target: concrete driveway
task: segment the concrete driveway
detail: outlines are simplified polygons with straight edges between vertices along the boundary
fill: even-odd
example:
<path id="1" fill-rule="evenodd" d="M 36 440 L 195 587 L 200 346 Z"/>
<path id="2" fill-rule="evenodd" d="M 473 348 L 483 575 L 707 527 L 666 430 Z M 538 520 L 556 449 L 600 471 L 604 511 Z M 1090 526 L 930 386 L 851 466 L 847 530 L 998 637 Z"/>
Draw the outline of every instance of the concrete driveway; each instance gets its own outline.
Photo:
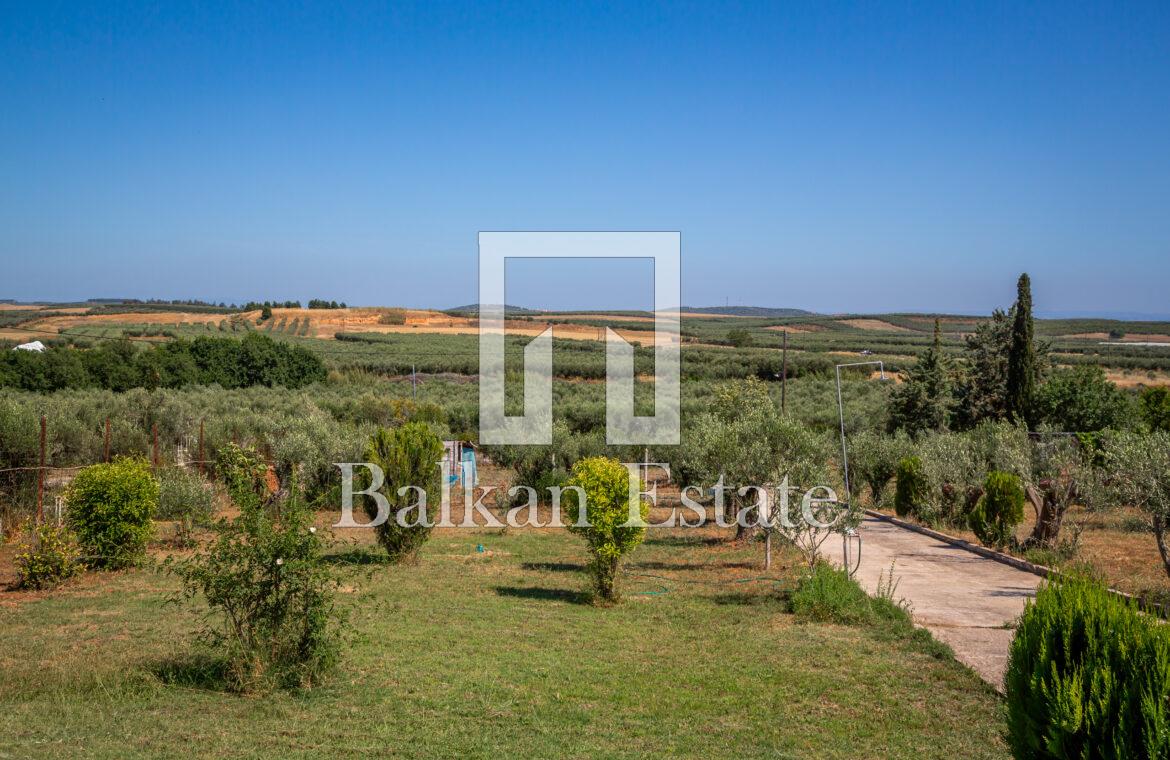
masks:
<path id="1" fill-rule="evenodd" d="M 1001 690 L 1014 624 L 1024 608 L 1026 600 L 1033 597 L 1042 579 L 1038 576 L 873 517 L 866 517 L 859 529 L 862 537 L 861 561 L 855 577 L 870 594 L 875 593 L 883 573 L 889 575 L 891 564 L 898 583 L 894 598 L 904 598 L 909 604 L 914 621 L 953 649 L 958 660 L 969 666 L 986 681 Z M 826 557 L 840 566 L 842 551 L 840 542 L 830 538 L 822 549 Z"/>

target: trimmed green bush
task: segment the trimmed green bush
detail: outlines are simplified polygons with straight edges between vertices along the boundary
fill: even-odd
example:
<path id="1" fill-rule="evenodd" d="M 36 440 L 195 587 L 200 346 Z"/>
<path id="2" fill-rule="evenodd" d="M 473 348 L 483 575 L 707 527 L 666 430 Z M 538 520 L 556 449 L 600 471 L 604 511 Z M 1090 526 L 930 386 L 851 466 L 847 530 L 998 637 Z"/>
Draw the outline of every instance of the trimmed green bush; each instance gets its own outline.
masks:
<path id="1" fill-rule="evenodd" d="M 630 492 L 630 475 L 625 466 L 616 460 L 605 457 L 590 457 L 578 461 L 573 467 L 568 486 L 580 488 L 584 495 L 584 505 L 579 494 L 574 488 L 565 491 L 566 513 L 569 531 L 583 536 L 588 543 L 591 560 L 589 567 L 598 597 L 604 602 L 616 602 L 620 597 L 617 581 L 621 558 L 639 545 L 644 539 L 649 508 L 645 501 L 639 500 L 637 507 L 639 520 L 631 523 Z M 583 510 L 587 525 L 579 525 Z"/>
<path id="2" fill-rule="evenodd" d="M 1170 756 L 1170 629 L 1137 610 L 1135 604 L 1112 595 L 1100 584 L 1081 577 L 1047 583 L 1025 609 L 1011 646 L 1005 681 L 1008 744 L 1016 758 L 1161 758 Z"/>
<path id="3" fill-rule="evenodd" d="M 66 492 L 68 521 L 81 547 L 85 563 L 94 568 L 115 569 L 137 565 L 144 556 L 146 546 L 152 532 L 152 518 L 158 504 L 159 486 L 146 459 L 128 457 L 88 467 L 80 471 Z"/>
<path id="4" fill-rule="evenodd" d="M 816 564 L 801 577 L 789 600 L 792 613 L 800 620 L 808 622 L 826 622 L 850 625 L 857 625 L 870 622 L 874 617 L 870 598 L 860 586 L 843 571 L 822 562 Z"/>
<path id="5" fill-rule="evenodd" d="M 16 562 L 19 588 L 36 590 L 55 587 L 81 571 L 78 547 L 67 530 L 50 523 L 39 525 L 34 534 L 31 547 L 16 556 Z"/>
<path id="6" fill-rule="evenodd" d="M 1015 537 L 1015 529 L 1023 520 L 1026 495 L 1020 478 L 1016 475 L 1004 472 L 992 471 L 986 477 L 983 495 L 979 498 L 968 519 L 969 526 L 983 544 L 991 547 L 1000 548 L 1009 544 Z"/>
<path id="7" fill-rule="evenodd" d="M 378 540 L 393 562 L 413 560 L 430 535 L 441 486 L 439 463 L 445 455 L 442 442 L 426 423 L 412 422 L 395 429 L 379 428 L 370 438 L 365 461 L 376 464 L 383 470 L 385 478 L 381 491 L 391 506 L 388 518 L 375 528 Z M 399 496 L 398 489 L 412 485 L 426 491 L 426 511 L 415 506 L 421 497 L 413 488 Z M 366 510 L 371 519 L 377 517 L 377 507 L 372 499 L 366 499 Z M 403 524 L 399 524 L 397 512 L 407 510 L 403 517 Z"/>
<path id="8" fill-rule="evenodd" d="M 911 456 L 902 459 L 898 464 L 896 473 L 895 512 L 900 517 L 916 517 L 928 511 L 929 505 L 929 485 L 926 477 L 921 459 L 916 456 Z"/>

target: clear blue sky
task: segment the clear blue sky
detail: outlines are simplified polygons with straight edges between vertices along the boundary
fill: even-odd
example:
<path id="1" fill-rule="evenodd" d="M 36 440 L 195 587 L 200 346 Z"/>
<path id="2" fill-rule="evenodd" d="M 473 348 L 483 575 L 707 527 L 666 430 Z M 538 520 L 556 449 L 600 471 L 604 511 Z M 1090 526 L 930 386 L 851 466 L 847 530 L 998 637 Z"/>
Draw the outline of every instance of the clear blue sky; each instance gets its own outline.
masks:
<path id="1" fill-rule="evenodd" d="M 1170 313 L 1170 3 L 1021 3 L 805 3 L 579 6 L 575 4 L 294 4 L 296 9 L 262 9 L 257 5 L 3 2 L 0 17 L 0 298 L 49 299 L 119 296 L 243 300 L 323 297 L 356 303 L 451 307 L 476 299 L 476 232 L 485 229 L 662 229 L 683 231 L 683 303 L 794 306 L 823 311 L 935 310 L 977 313 L 1011 302 L 1018 272 L 1032 273 L 1038 310 Z M 562 308 L 647 307 L 649 266 L 593 263 L 517 267 L 508 301 Z"/>

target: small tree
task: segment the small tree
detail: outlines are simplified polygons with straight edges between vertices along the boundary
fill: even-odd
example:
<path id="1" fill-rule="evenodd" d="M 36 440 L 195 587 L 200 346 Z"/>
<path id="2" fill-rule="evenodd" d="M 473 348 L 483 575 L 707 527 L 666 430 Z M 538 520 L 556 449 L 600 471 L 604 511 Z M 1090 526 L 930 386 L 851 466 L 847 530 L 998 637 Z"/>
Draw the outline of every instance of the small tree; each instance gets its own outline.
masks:
<path id="1" fill-rule="evenodd" d="M 1148 426 L 1150 430 L 1156 431 L 1160 430 L 1170 432 L 1170 387 L 1160 386 L 1143 389 L 1140 397 L 1141 413 L 1144 421 Z"/>
<path id="2" fill-rule="evenodd" d="M 152 473 L 149 463 L 144 458 L 118 458 L 114 462 L 94 465 L 81 470 L 66 492 L 68 521 L 81 547 L 85 564 L 96 568 L 115 569 L 136 565 L 144 556 L 147 543 L 152 533 L 152 518 L 158 504 L 159 486 Z"/>
<path id="3" fill-rule="evenodd" d="M 366 461 L 376 464 L 383 470 L 385 478 L 381 491 L 390 505 L 390 513 L 387 519 L 375 528 L 378 539 L 393 562 L 414 560 L 422 546 L 428 539 L 432 530 L 434 502 L 439 493 L 440 481 L 439 465 L 444 453 L 442 442 L 426 423 L 412 422 L 393 429 L 380 428 L 371 436 L 366 452 Z M 371 519 L 377 517 L 377 507 L 368 499 L 365 507 Z M 425 510 L 419 502 L 422 496 L 408 486 L 422 489 L 427 495 Z M 412 519 L 409 513 L 413 508 L 416 512 Z"/>
<path id="4" fill-rule="evenodd" d="M 215 523 L 216 538 L 206 551 L 186 560 L 173 563 L 172 568 L 184 583 L 179 596 L 187 600 L 202 597 L 219 618 L 201 632 L 201 640 L 223 656 L 228 688 L 239 691 L 261 691 L 272 687 L 311 688 L 336 664 L 340 653 L 339 633 L 342 620 L 334 606 L 335 579 L 322 558 L 322 542 L 313 527 L 311 513 L 302 508 L 293 491 L 293 498 L 278 511 L 254 504 L 244 506 L 238 518 Z"/>
<path id="5" fill-rule="evenodd" d="M 939 320 L 935 319 L 933 345 L 924 351 L 914 366 L 907 370 L 905 381 L 892 392 L 889 410 L 889 428 L 894 431 L 904 431 L 913 436 L 929 431 L 943 430 L 948 426 L 951 407 L 953 402 L 950 376 L 950 362 L 942 350 Z"/>
<path id="6" fill-rule="evenodd" d="M 1032 299 L 1029 275 L 1025 273 L 1020 275 L 1017 286 L 1017 299 L 1014 306 L 1010 345 L 1007 360 L 1006 392 L 1007 412 L 1014 421 L 1032 424 L 1033 420 L 1033 402 L 1040 369 L 1034 344 L 1034 326 L 1032 312 Z"/>
<path id="7" fill-rule="evenodd" d="M 753 343 L 752 335 L 745 329 L 737 328 L 729 331 L 727 335 L 727 342 L 731 345 L 738 348 L 750 347 Z"/>
<path id="8" fill-rule="evenodd" d="M 896 473 L 895 512 L 900 517 L 918 517 L 929 511 L 929 487 L 924 473 L 921 459 L 916 456 L 910 456 L 902 459 L 898 464 Z"/>
<path id="9" fill-rule="evenodd" d="M 849 454 L 851 467 L 858 480 L 869 487 L 872 502 L 875 506 L 880 505 L 885 489 L 897 472 L 898 463 L 911 453 L 909 440 L 903 436 L 889 436 L 874 432 L 866 431 L 857 435 L 850 441 Z"/>
<path id="10" fill-rule="evenodd" d="M 1129 412 L 1129 402 L 1116 385 L 1108 380 L 1103 369 L 1099 366 L 1083 365 L 1072 369 L 1055 371 L 1035 394 L 1036 417 L 1063 431 L 1080 432 L 1095 432 L 1109 428 L 1121 426 Z"/>
<path id="11" fill-rule="evenodd" d="M 1115 499 L 1140 509 L 1148 519 L 1147 525 L 1154 535 L 1165 571 L 1170 577 L 1170 547 L 1167 536 L 1170 526 L 1170 433 L 1159 431 L 1148 435 L 1126 433 L 1115 435 L 1106 444 L 1106 457 L 1111 492 Z"/>
<path id="12" fill-rule="evenodd" d="M 1020 478 L 1014 474 L 996 471 L 992 471 L 987 475 L 982 495 L 969 515 L 969 526 L 983 544 L 997 548 L 1008 545 L 1015 538 L 1015 529 L 1023 519 L 1025 496 Z"/>
<path id="13" fill-rule="evenodd" d="M 585 537 L 591 556 L 589 568 L 593 577 L 595 592 L 605 603 L 619 600 L 617 577 L 622 557 L 638 546 L 644 538 L 649 507 L 643 500 L 634 506 L 640 524 L 631 524 L 631 498 L 638 498 L 637 494 L 630 494 L 630 475 L 626 467 L 616 460 L 603 457 L 593 457 L 580 460 L 574 465 L 568 485 L 580 488 L 584 498 L 575 490 L 566 490 L 566 516 L 570 522 L 569 531 Z"/>

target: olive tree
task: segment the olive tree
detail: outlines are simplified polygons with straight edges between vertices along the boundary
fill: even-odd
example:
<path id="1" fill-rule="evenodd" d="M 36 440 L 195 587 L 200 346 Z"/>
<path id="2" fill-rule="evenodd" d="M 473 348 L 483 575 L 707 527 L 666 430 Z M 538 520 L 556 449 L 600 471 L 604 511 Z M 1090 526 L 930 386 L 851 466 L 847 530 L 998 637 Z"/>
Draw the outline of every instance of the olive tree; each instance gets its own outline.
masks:
<path id="1" fill-rule="evenodd" d="M 1170 528 L 1170 432 L 1160 431 L 1148 435 L 1121 433 L 1110 438 L 1106 450 L 1106 460 L 1109 471 L 1108 483 L 1111 494 L 1118 500 L 1141 510 L 1147 519 L 1147 524 L 1154 536 L 1166 573 L 1170 577 L 1170 548 L 1167 544 L 1167 533 Z"/>

